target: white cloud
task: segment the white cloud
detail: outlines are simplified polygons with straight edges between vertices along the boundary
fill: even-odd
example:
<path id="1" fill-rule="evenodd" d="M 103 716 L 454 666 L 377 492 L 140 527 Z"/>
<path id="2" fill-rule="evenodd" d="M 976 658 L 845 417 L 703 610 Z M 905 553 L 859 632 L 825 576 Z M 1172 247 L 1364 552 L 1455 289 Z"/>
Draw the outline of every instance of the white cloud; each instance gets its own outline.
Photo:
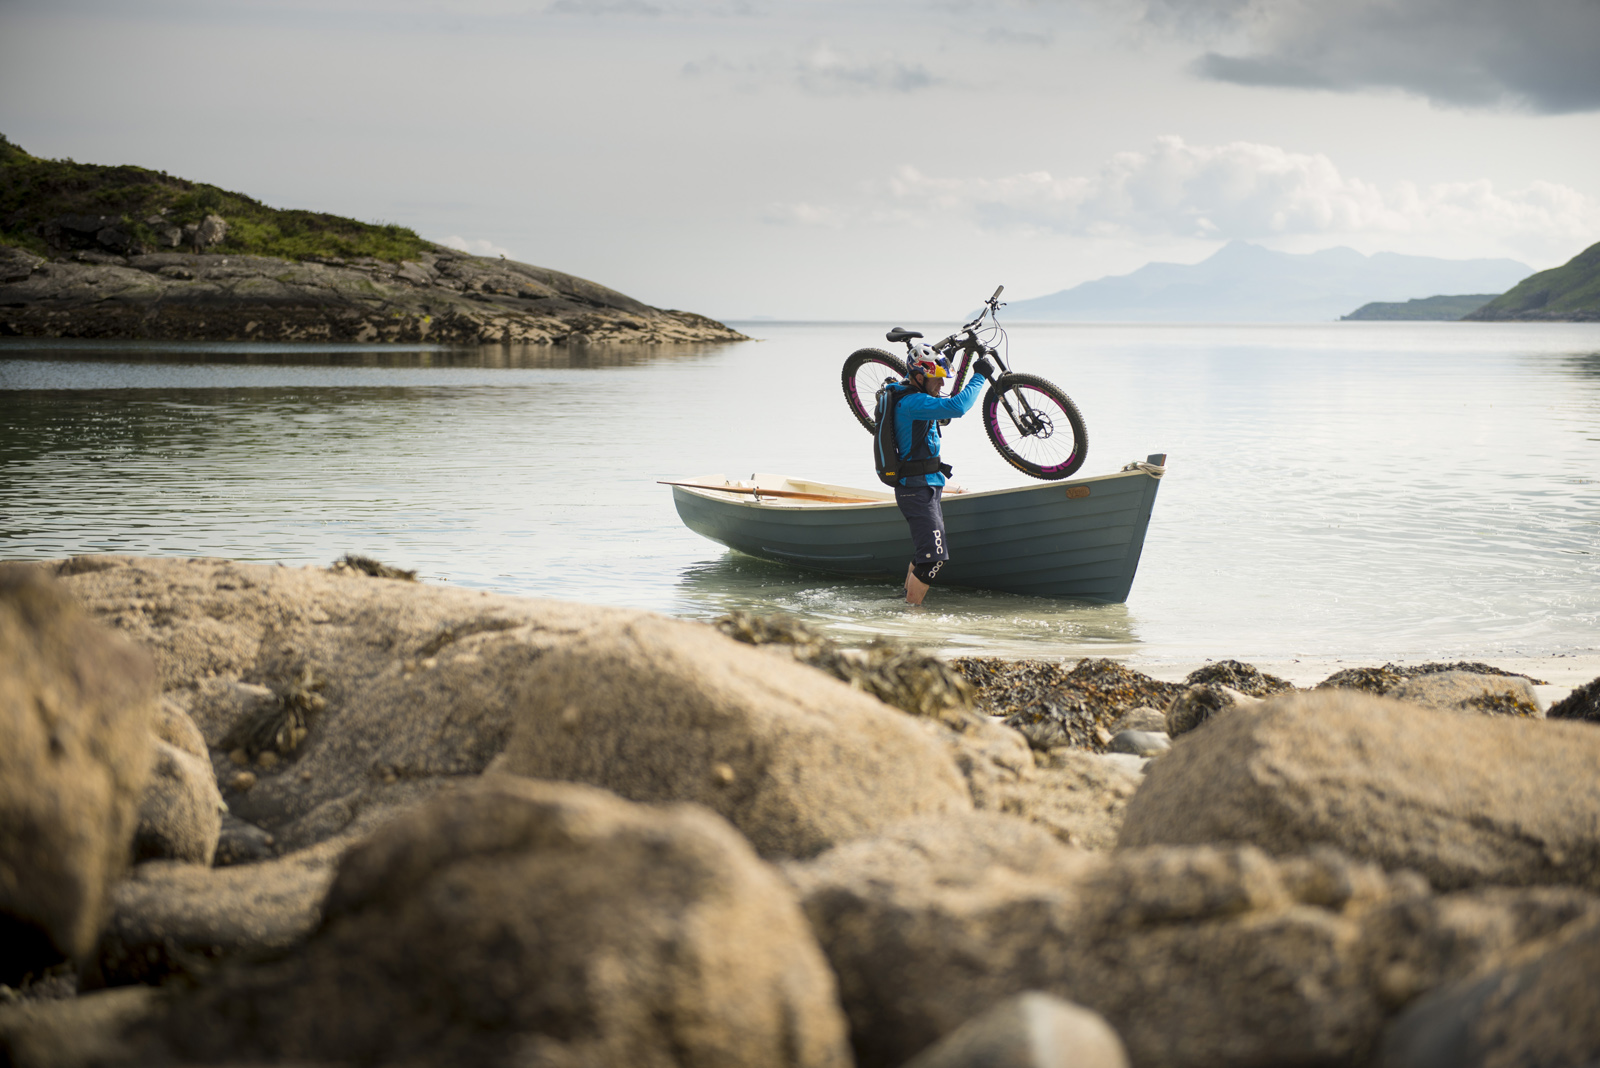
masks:
<path id="1" fill-rule="evenodd" d="M 765 214 L 770 222 L 838 227 L 858 223 L 930 222 L 957 216 L 992 231 L 1138 239 L 1256 239 L 1297 236 L 1438 238 L 1463 233 L 1511 246 L 1566 246 L 1574 234 L 1600 233 L 1600 201 L 1567 186 L 1538 181 L 1522 189 L 1501 191 L 1488 179 L 1421 185 L 1405 181 L 1386 187 L 1344 174 L 1326 155 L 1295 153 L 1275 146 L 1238 142 L 1214 146 L 1189 145 L 1176 136 L 1160 137 L 1148 151 L 1117 153 L 1093 176 L 1056 177 L 1044 170 L 995 178 L 946 178 L 903 167 L 870 191 L 866 202 L 852 209 L 816 204 L 777 205 Z"/>
<path id="2" fill-rule="evenodd" d="M 755 89 L 767 84 L 786 83 L 814 96 L 850 96 L 874 93 L 910 93 L 948 82 L 919 63 L 905 60 L 891 54 L 865 54 L 837 46 L 826 40 L 816 40 L 794 51 L 773 52 L 739 63 L 715 56 L 685 65 L 682 72 L 687 76 L 729 76 L 744 89 Z"/>
<path id="3" fill-rule="evenodd" d="M 1242 84 L 1344 90 L 1396 88 L 1424 96 L 1436 104 L 1466 107 L 1516 107 L 1549 114 L 1600 110 L 1600 4 L 1593 0 L 1179 0 L 1143 0 L 1143 16 L 1150 22 L 1220 46 L 1202 56 L 1196 68 L 1207 77 Z"/>
<path id="4" fill-rule="evenodd" d="M 486 239 L 465 239 L 459 236 L 452 235 L 443 239 L 439 243 L 447 247 L 479 256 L 498 256 L 510 259 L 516 258 L 509 250 Z"/>

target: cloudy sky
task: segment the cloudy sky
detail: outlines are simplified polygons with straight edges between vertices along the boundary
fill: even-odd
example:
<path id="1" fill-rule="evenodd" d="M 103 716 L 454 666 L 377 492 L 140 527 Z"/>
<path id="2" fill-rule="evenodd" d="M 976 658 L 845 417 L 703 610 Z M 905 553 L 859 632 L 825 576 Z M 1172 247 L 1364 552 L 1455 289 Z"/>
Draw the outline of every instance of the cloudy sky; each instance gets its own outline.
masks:
<path id="1" fill-rule="evenodd" d="M 1156 260 L 1197 262 L 1232 238 L 1297 252 L 1336 246 L 1452 257 L 1513 257 L 1540 269 L 1562 262 L 1600 238 L 1600 0 L 590 0 L 0 0 L 0 131 L 36 155 L 142 165 L 248 193 L 268 203 L 402 223 L 432 239 L 583 275 L 655 304 L 726 317 L 953 320 L 1002 281 L 1015 298 L 1037 296 Z"/>

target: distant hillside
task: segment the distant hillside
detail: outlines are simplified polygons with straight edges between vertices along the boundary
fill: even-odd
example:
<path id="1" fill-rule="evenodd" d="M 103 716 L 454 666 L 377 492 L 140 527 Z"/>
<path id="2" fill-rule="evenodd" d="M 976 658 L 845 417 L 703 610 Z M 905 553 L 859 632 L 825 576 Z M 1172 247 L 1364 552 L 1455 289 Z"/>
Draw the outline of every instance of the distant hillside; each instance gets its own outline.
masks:
<path id="1" fill-rule="evenodd" d="M 1385 253 L 1368 256 L 1346 247 L 1306 254 L 1283 253 L 1235 240 L 1199 264 L 1151 263 L 1127 275 L 1099 279 L 1048 296 L 1012 302 L 1007 310 L 1010 319 L 1050 321 L 1213 322 L 1321 322 L 1337 320 L 1350 309 L 1374 301 L 1397 302 L 1444 293 L 1503 292 L 1532 271 L 1527 265 L 1508 259 L 1450 260 Z"/>
<path id="2" fill-rule="evenodd" d="M 1442 295 L 1410 300 L 1403 303 L 1371 302 L 1341 319 L 1355 321 L 1459 321 L 1495 298 L 1495 294 L 1476 294 L 1472 295 Z"/>
<path id="3" fill-rule="evenodd" d="M 586 279 L 502 258 L 475 257 L 424 240 L 405 226 L 367 223 L 317 212 L 272 209 L 245 195 L 134 166 L 107 166 L 35 158 L 0 136 L 0 336 L 175 340 L 345 341 L 558 344 L 598 342 L 679 343 L 743 339 L 744 335 L 702 315 L 656 308 Z"/>
<path id="4" fill-rule="evenodd" d="M 1468 317 L 1480 321 L 1530 320 L 1537 321 L 1600 321 L 1600 242 L 1584 250 L 1563 266 L 1533 274 Z"/>

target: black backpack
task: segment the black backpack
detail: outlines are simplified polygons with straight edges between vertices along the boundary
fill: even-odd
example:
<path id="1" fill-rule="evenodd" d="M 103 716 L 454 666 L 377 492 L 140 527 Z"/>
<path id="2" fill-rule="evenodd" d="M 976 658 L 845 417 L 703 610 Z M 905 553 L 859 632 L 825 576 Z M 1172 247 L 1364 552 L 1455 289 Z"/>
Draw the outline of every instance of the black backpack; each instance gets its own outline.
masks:
<path id="1" fill-rule="evenodd" d="M 899 457 L 896 426 L 896 410 L 900 401 L 911 391 L 903 381 L 889 380 L 879 389 L 876 396 L 877 423 L 873 439 L 873 453 L 875 468 L 880 481 L 891 487 L 898 486 L 900 478 L 942 471 L 948 473 L 950 469 L 930 455 L 926 440 L 929 421 L 918 420 L 913 423 L 913 445 L 910 457 L 903 460 Z"/>

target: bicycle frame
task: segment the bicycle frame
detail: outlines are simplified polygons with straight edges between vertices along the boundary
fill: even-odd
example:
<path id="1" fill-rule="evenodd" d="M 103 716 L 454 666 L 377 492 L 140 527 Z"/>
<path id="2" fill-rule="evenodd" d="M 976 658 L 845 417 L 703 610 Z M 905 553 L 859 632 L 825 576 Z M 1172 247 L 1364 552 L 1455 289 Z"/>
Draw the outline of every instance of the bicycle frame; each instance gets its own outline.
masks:
<path id="1" fill-rule="evenodd" d="M 978 316 L 964 325 L 955 333 L 930 346 L 936 352 L 949 358 L 959 351 L 960 355 L 959 367 L 953 379 L 952 393 L 959 392 L 965 383 L 969 369 L 976 358 L 989 355 L 1000 368 L 996 382 L 1013 372 L 999 348 L 986 345 L 977 335 L 986 317 L 992 321 L 994 329 L 1004 335 L 997 318 L 998 309 L 1005 304 L 998 299 L 1003 289 L 1002 284 L 985 303 Z M 1007 391 L 1001 390 L 998 400 L 1020 432 L 1030 435 L 1038 432 L 1040 423 L 1038 415 L 1019 390 L 1015 397 L 1021 408 L 1020 415 Z M 906 344 L 909 359 L 913 352 L 913 339 L 907 339 Z"/>

